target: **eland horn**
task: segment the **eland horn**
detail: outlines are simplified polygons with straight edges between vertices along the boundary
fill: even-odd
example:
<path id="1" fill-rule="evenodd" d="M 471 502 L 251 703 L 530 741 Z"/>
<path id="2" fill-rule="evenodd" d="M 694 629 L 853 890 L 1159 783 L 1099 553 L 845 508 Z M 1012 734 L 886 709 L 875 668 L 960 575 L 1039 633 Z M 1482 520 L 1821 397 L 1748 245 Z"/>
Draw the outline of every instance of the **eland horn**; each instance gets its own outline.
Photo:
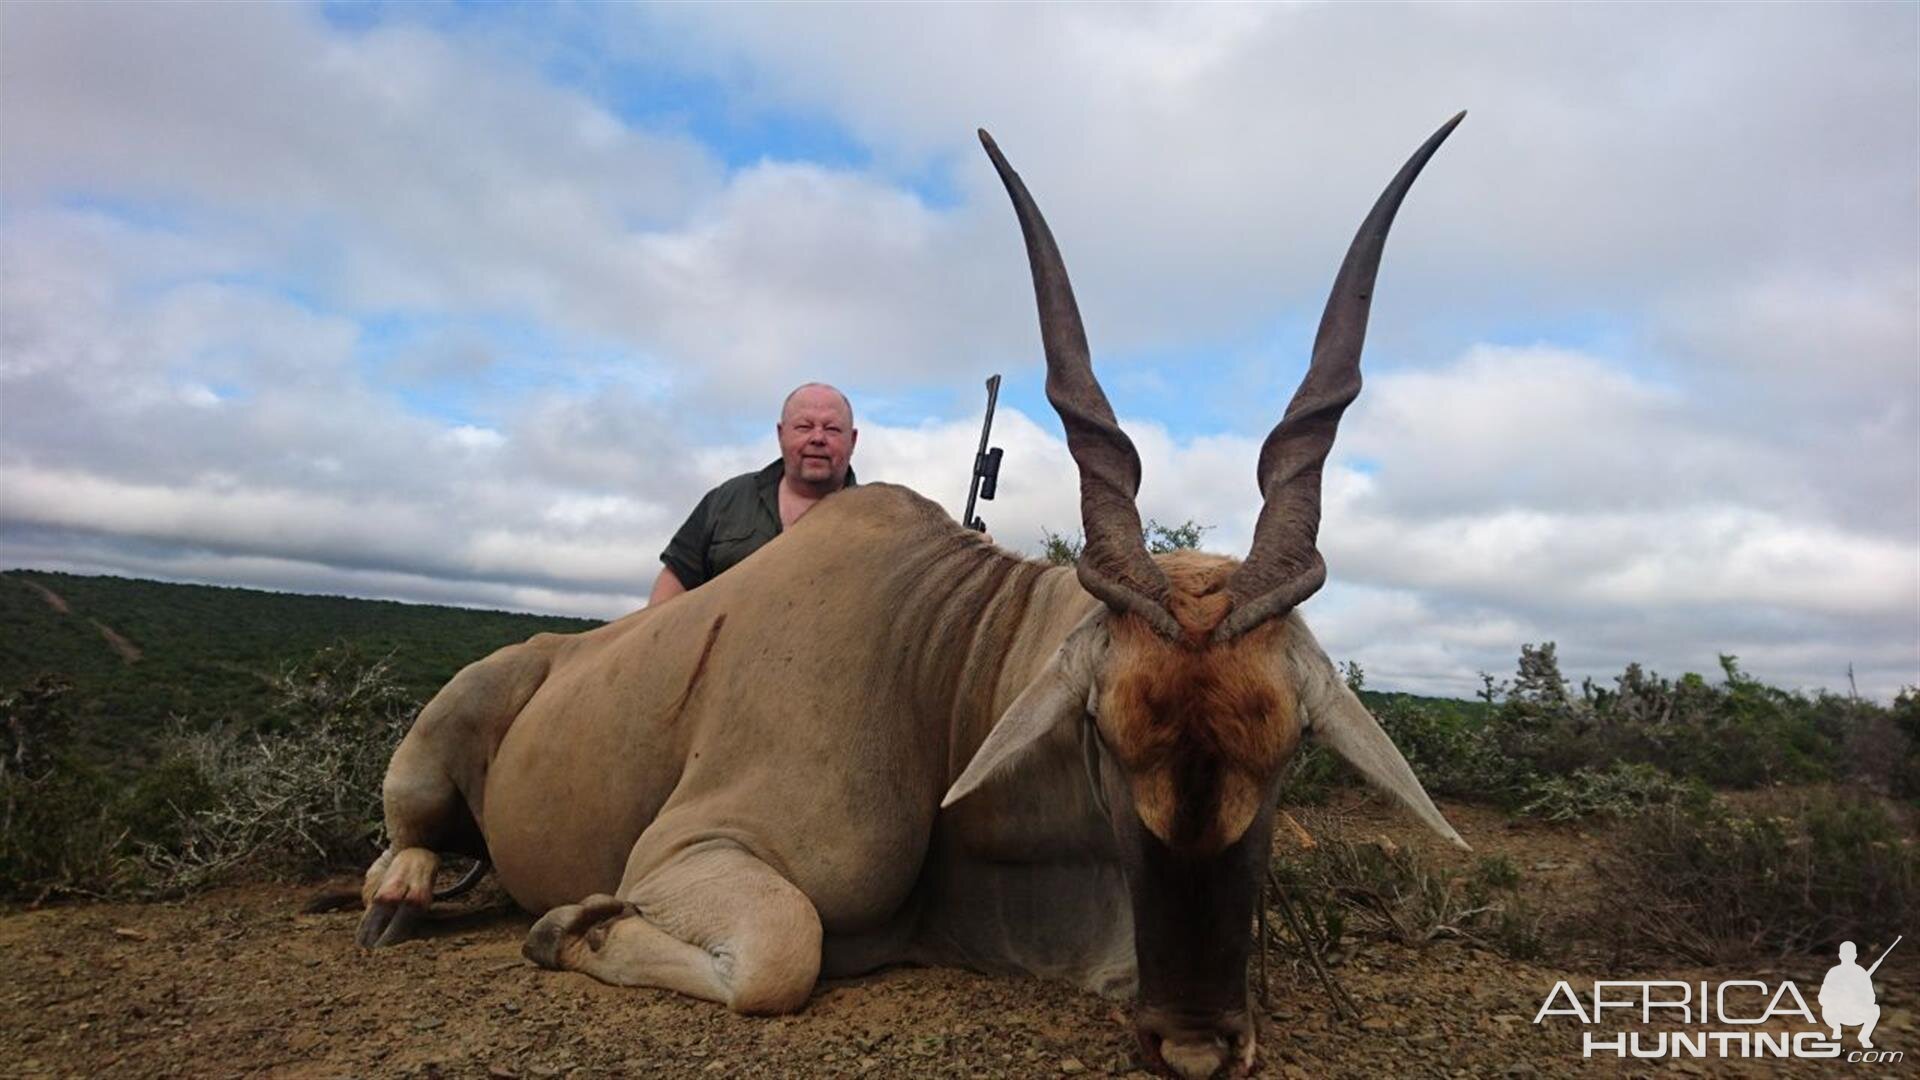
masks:
<path id="1" fill-rule="evenodd" d="M 1317 591 L 1325 581 L 1326 566 L 1316 544 L 1320 516 L 1322 471 L 1343 412 L 1359 393 L 1361 380 L 1359 365 L 1377 273 L 1390 225 L 1409 188 L 1433 154 L 1465 116 L 1464 111 L 1447 121 L 1416 151 L 1381 194 L 1353 240 L 1336 278 L 1316 334 L 1309 368 L 1281 420 L 1263 443 L 1256 470 L 1263 501 L 1249 555 L 1227 583 L 1232 609 L 1215 634 L 1228 640 L 1287 612 Z"/>
<path id="2" fill-rule="evenodd" d="M 1046 394 L 1065 426 L 1069 451 L 1079 470 L 1084 547 L 1076 567 L 1081 585 L 1117 612 L 1137 614 L 1165 639 L 1178 640 L 1182 632 L 1166 605 L 1170 584 L 1146 551 L 1141 521 L 1135 502 L 1141 470 L 1138 452 L 1118 424 L 1111 407 L 1092 370 L 1087 340 L 1062 257 L 1050 230 L 1027 189 L 985 130 L 978 134 L 1009 194 L 1021 225 L 1033 277 L 1047 367 Z"/>

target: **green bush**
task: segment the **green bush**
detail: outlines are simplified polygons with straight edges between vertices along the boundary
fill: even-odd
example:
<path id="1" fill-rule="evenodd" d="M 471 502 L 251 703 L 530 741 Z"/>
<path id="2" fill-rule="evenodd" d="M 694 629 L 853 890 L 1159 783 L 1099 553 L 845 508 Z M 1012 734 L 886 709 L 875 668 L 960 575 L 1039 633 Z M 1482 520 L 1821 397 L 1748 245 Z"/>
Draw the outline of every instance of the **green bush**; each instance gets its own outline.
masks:
<path id="1" fill-rule="evenodd" d="M 1281 807 L 1321 805 L 1338 789 L 1351 781 L 1351 773 L 1336 755 L 1315 744 L 1305 742 L 1283 767 L 1276 801 Z"/>
<path id="2" fill-rule="evenodd" d="M 1686 956 L 1706 964 L 1755 954 L 1832 949 L 1842 940 L 1886 941 L 1920 923 L 1920 857 L 1913 840 L 1880 802 L 1869 797 L 1818 789 L 1769 799 L 1758 810 L 1737 810 L 1722 800 L 1676 803 L 1654 809 L 1632 823 L 1624 848 L 1632 855 L 1600 864 L 1602 872 L 1621 895 L 1634 897 L 1633 904 L 1608 907 L 1617 946 Z"/>
<path id="3" fill-rule="evenodd" d="M 1150 518 L 1143 530 L 1142 539 L 1147 551 L 1152 554 L 1198 549 L 1205 532 L 1212 528 L 1189 520 L 1177 526 L 1166 526 Z M 1043 527 L 1042 532 L 1041 559 L 1056 565 L 1071 565 L 1076 563 L 1084 547 L 1084 537 L 1080 534 L 1062 534 Z"/>
<path id="4" fill-rule="evenodd" d="M 99 897 L 121 890 L 131 875 L 127 861 L 131 831 L 122 791 L 104 771 L 85 766 L 86 756 L 76 748 L 76 729 L 70 701 L 71 684 L 57 677 L 42 676 L 0 697 L 0 897 L 34 902 L 68 896 Z"/>
<path id="5" fill-rule="evenodd" d="M 1504 889 L 1512 889 L 1518 885 L 1521 877 L 1519 869 L 1507 855 L 1490 855 L 1480 857 L 1476 867 L 1475 878 L 1489 888 Z"/>
<path id="6" fill-rule="evenodd" d="M 0 841 L 0 898 L 32 902 L 67 897 L 175 894 L 242 877 L 300 875 L 369 862 L 379 849 L 382 822 L 380 788 L 387 764 L 416 707 L 384 660 L 369 661 L 352 648 L 333 646 L 271 679 L 273 705 L 254 730 L 198 729 L 179 722 L 161 740 L 156 760 L 140 768 L 118 768 L 75 740 L 59 687 L 43 683 L 0 698 Z"/>
<path id="7" fill-rule="evenodd" d="M 1604 769 L 1578 769 L 1569 775 L 1540 777 L 1533 781 L 1525 801 L 1515 813 L 1561 823 L 1591 817 L 1627 818 L 1657 806 L 1687 803 L 1700 804 L 1711 797 L 1711 792 L 1698 781 L 1679 781 L 1655 766 L 1639 763 L 1617 762 Z"/>
<path id="8" fill-rule="evenodd" d="M 1534 778 L 1526 763 L 1505 751 L 1488 722 L 1454 710 L 1445 710 L 1426 703 L 1391 699 L 1376 707 L 1376 716 L 1430 794 L 1460 798 L 1476 798 L 1508 806 L 1525 793 Z"/>
<path id="9" fill-rule="evenodd" d="M 132 831 L 110 781 L 98 772 L 57 766 L 37 777 L 11 771 L 0 778 L 0 897 L 34 903 L 62 897 L 104 897 L 123 891 L 132 879 L 130 835 Z"/>
<path id="10" fill-rule="evenodd" d="M 1338 841 L 1321 844 L 1294 857 L 1276 861 L 1270 870 L 1270 886 L 1288 898 L 1308 929 L 1307 937 L 1324 943 L 1323 952 L 1336 952 L 1343 938 L 1374 935 L 1413 946 L 1444 937 L 1469 939 L 1519 958 L 1534 958 L 1544 950 L 1543 917 L 1512 890 L 1519 880 L 1518 870 L 1505 860 L 1483 864 L 1475 874 L 1463 874 L 1430 863 L 1415 852 L 1391 844 Z M 1288 951 L 1304 951 L 1313 945 L 1283 934 L 1279 944 Z"/>
<path id="11" fill-rule="evenodd" d="M 1844 779 L 1862 780 L 1879 790 L 1903 792 L 1920 783 L 1920 736 L 1901 725 L 1902 708 L 1920 712 L 1903 697 L 1891 708 L 1827 693 L 1809 696 L 1766 687 L 1740 669 L 1734 656 L 1721 656 L 1722 682 L 1716 685 L 1693 673 L 1670 681 L 1631 663 L 1609 690 L 1586 681 L 1575 695 L 1560 674 L 1553 643 L 1523 646 L 1515 680 L 1497 685 L 1487 676 L 1488 719 L 1479 740 L 1465 739 L 1429 748 L 1442 779 L 1485 780 L 1479 794 L 1516 806 L 1539 798 L 1541 779 L 1603 773 L 1623 764 L 1651 765 L 1676 778 L 1732 789 Z M 1496 766 L 1490 775 L 1482 763 L 1490 758 Z"/>

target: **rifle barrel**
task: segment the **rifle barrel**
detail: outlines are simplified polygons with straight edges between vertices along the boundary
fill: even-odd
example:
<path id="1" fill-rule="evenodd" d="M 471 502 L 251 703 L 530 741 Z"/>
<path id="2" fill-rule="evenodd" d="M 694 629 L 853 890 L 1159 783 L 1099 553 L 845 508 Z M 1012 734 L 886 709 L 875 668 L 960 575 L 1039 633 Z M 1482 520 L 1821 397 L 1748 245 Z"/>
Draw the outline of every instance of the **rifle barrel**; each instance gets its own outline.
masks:
<path id="1" fill-rule="evenodd" d="M 982 478 L 981 465 L 989 448 L 990 434 L 1001 376 L 995 373 L 985 382 L 988 398 L 983 427 L 970 481 L 968 497 L 962 521 L 963 527 L 975 528 L 975 508 Z"/>
<path id="2" fill-rule="evenodd" d="M 1895 941 L 1881 955 L 1866 972 L 1870 978 L 1887 956 L 1903 939 L 1903 935 L 1897 935 Z"/>

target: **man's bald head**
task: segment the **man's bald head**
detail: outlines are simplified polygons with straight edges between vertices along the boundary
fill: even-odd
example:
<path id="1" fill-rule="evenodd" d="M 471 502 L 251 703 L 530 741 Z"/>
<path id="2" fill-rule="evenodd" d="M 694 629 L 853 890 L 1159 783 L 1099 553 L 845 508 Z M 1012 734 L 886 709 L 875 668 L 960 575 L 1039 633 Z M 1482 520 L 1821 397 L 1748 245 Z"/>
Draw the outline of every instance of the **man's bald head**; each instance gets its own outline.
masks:
<path id="1" fill-rule="evenodd" d="M 829 384 L 818 382 L 808 382 L 797 387 L 784 399 L 781 414 L 781 424 L 785 423 L 789 414 L 794 407 L 797 399 L 804 397 L 810 402 L 825 402 L 829 397 L 837 400 L 844 413 L 844 421 L 850 430 L 853 426 L 853 412 L 850 401 L 844 393 Z"/>

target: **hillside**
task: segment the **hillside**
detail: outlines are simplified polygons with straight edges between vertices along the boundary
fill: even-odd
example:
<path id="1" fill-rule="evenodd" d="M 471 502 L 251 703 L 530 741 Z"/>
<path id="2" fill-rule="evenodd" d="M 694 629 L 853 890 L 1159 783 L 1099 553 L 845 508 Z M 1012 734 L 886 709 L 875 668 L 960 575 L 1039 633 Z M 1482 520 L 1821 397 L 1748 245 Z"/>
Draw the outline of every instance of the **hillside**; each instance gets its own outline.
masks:
<path id="1" fill-rule="evenodd" d="M 270 678 L 332 646 L 345 645 L 367 660 L 385 659 L 401 691 L 423 702 L 466 663 L 539 632 L 578 632 L 599 624 L 589 620 L 496 611 L 15 569 L 0 573 L 0 695 L 54 675 L 73 687 L 62 699 L 89 738 L 121 752 L 139 747 L 173 715 L 197 725 L 257 724 L 275 698 Z M 1458 720 L 1476 719 L 1486 712 L 1482 703 L 1362 690 L 1362 697 L 1377 711 L 1419 706 Z"/>
<path id="2" fill-rule="evenodd" d="M 0 693 L 15 690 L 42 676 L 56 676 L 73 686 L 63 700 L 92 740 L 126 748 L 143 744 L 174 715 L 202 727 L 224 722 L 254 725 L 271 701 L 270 677 L 326 647 L 344 644 L 369 659 L 385 658 L 404 692 L 423 701 L 467 662 L 539 632 L 575 632 L 599 625 L 591 620 L 107 577 L 15 570 L 0 573 Z"/>

